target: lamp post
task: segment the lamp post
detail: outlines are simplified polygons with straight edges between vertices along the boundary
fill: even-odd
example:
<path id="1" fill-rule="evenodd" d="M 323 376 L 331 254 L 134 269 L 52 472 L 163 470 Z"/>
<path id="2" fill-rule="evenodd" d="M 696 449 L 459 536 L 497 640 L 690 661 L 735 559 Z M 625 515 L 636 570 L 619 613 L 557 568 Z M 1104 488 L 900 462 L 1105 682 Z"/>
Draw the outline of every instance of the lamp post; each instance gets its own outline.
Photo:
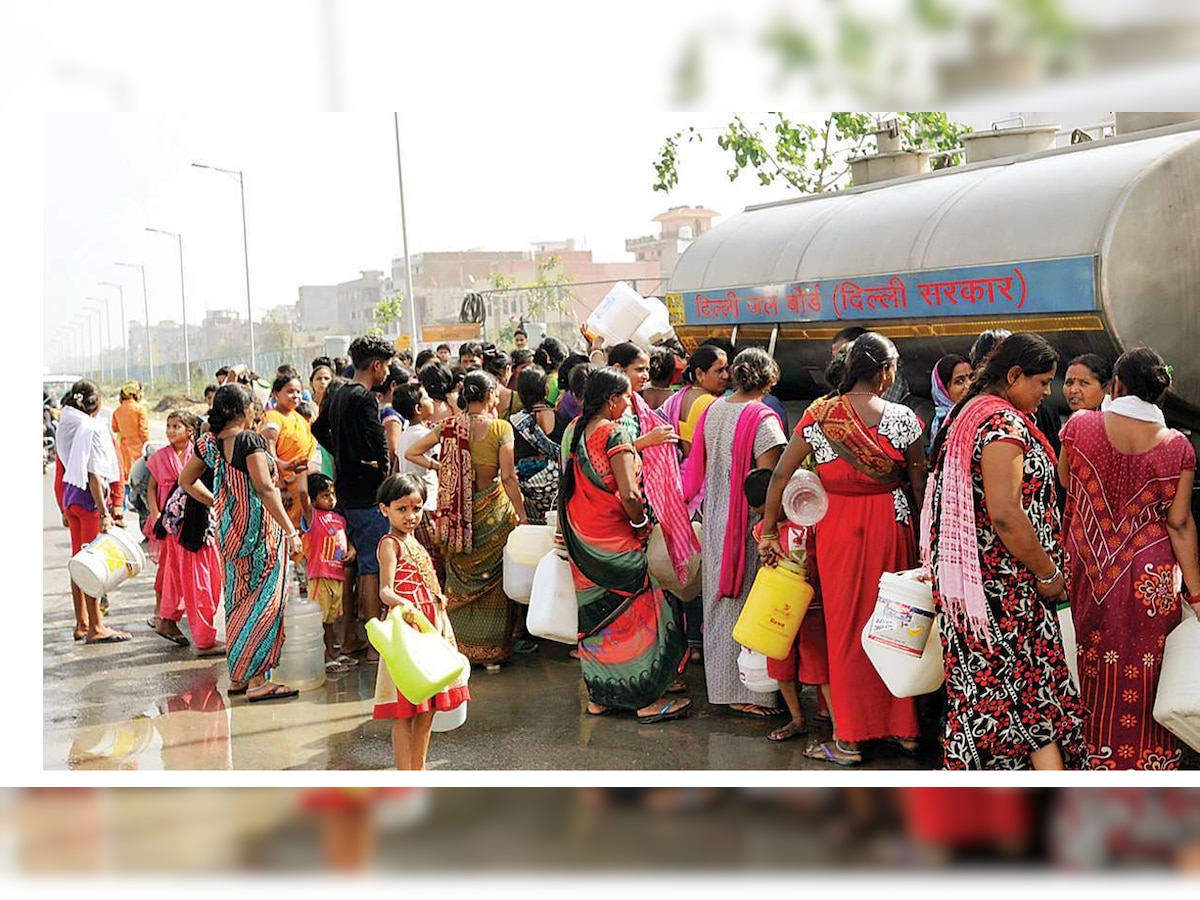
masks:
<path id="1" fill-rule="evenodd" d="M 100 380 L 97 374 L 95 366 L 96 360 L 93 353 L 92 335 L 92 319 L 90 313 L 96 311 L 91 307 L 85 307 L 82 325 L 87 349 L 85 357 L 87 364 L 89 373 L 96 381 Z"/>
<path id="2" fill-rule="evenodd" d="M 121 333 L 124 355 L 124 380 L 129 381 L 129 363 L 128 338 L 126 325 L 125 310 L 123 298 L 123 288 L 120 284 L 111 282 L 102 281 L 97 283 L 101 286 L 116 288 L 119 296 L 120 317 L 121 323 Z"/>
<path id="3" fill-rule="evenodd" d="M 109 371 L 108 376 L 111 380 L 115 380 L 115 370 L 112 363 L 111 356 L 112 345 L 111 336 L 109 300 L 103 297 L 90 296 L 84 299 L 103 305 L 103 311 L 98 306 L 93 308 L 103 317 L 104 329 L 101 339 L 100 361 L 101 365 L 101 375 L 103 378 L 105 357 L 109 356 Z"/>
<path id="4" fill-rule="evenodd" d="M 190 396 L 190 354 L 188 338 L 188 327 L 186 309 L 186 301 L 184 287 L 184 276 L 182 246 L 182 238 L 180 234 L 166 230 L 146 227 L 145 231 L 171 236 L 176 240 L 178 245 L 182 311 L 183 319 L 183 329 L 185 364 L 185 393 Z"/>
<path id="5" fill-rule="evenodd" d="M 243 242 L 244 267 L 250 348 L 250 371 L 257 371 L 256 349 L 250 287 L 248 259 L 248 248 L 244 191 L 244 180 L 242 171 L 223 168 L 192 162 L 193 167 L 215 171 L 238 177 L 241 207 Z"/>
<path id="6" fill-rule="evenodd" d="M 393 113 L 398 178 L 400 199 L 403 252 L 405 263 L 406 289 L 406 300 L 409 310 L 409 326 L 411 334 L 411 351 L 415 358 L 418 345 L 418 337 L 412 279 L 411 266 L 408 248 L 406 220 L 398 122 L 398 113 Z"/>
<path id="7" fill-rule="evenodd" d="M 141 276 L 143 291 L 145 322 L 147 355 L 149 371 L 149 386 L 153 391 L 154 383 L 154 371 L 152 353 L 151 330 L 148 308 L 148 300 L 144 268 L 143 264 L 138 264 L 126 262 L 116 262 L 115 265 L 138 269 Z"/>

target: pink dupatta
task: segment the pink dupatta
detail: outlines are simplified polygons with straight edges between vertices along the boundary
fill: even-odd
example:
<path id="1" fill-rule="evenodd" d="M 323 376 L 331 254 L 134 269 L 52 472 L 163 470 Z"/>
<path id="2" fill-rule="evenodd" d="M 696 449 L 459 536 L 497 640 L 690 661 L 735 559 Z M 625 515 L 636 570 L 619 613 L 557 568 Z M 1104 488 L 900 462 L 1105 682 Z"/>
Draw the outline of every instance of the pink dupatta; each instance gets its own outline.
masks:
<path id="1" fill-rule="evenodd" d="M 956 624 L 967 627 L 990 646 L 991 641 L 987 615 L 987 602 L 982 582 L 971 470 L 974 441 L 980 426 L 998 411 L 1011 410 L 1020 414 L 1053 463 L 1056 455 L 1044 436 L 1028 416 L 1020 413 L 1006 400 L 995 395 L 981 394 L 966 405 L 951 425 L 942 453 L 942 461 L 936 474 L 941 488 L 940 528 L 938 537 L 939 557 L 935 581 L 940 595 L 940 603 Z M 920 553 L 922 565 L 927 574 L 932 574 L 931 531 L 932 527 L 932 499 L 935 492 L 931 486 L 926 491 L 921 517 Z"/>
<path id="2" fill-rule="evenodd" d="M 663 444 L 646 448 L 641 451 L 643 485 L 651 507 L 662 527 L 669 556 L 680 582 L 686 582 L 688 562 L 701 550 L 681 494 L 682 477 L 675 444 Z M 644 435 L 666 423 L 649 405 L 639 393 L 633 393 L 634 412 L 638 419 L 640 433 Z"/>
<path id="3" fill-rule="evenodd" d="M 725 534 L 718 597 L 737 597 L 740 593 L 745 571 L 746 560 L 745 541 L 749 507 L 744 488 L 744 480 L 754 464 L 753 450 L 759 427 L 770 416 L 777 415 L 767 406 L 758 400 L 746 403 L 738 418 L 734 437 L 729 502 L 729 516 Z M 689 501 L 700 495 L 705 483 L 706 453 L 705 427 L 708 413 L 717 403 L 713 403 L 705 410 L 697 424 L 691 451 L 684 464 L 684 497 Z"/>

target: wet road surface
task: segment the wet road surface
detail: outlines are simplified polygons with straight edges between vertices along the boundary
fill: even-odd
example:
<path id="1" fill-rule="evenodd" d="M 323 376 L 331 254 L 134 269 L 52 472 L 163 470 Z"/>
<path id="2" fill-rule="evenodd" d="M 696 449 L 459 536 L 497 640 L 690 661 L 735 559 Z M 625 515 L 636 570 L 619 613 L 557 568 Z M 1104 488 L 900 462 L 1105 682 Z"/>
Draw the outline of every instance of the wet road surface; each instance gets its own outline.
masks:
<path id="1" fill-rule="evenodd" d="M 226 694 L 229 678 L 225 659 L 197 658 L 192 647 L 179 647 L 154 633 L 145 622 L 154 612 L 154 564 L 111 594 L 108 624 L 135 635 L 129 643 L 89 646 L 72 641 L 73 616 L 66 565 L 71 547 L 53 498 L 53 471 L 44 476 L 44 629 L 43 762 L 45 769 L 245 770 L 355 770 L 391 768 L 390 723 L 371 719 L 376 666 L 363 663 L 292 700 L 253 704 Z M 568 646 L 542 640 L 536 653 L 520 657 L 494 674 L 473 669 L 467 722 L 458 730 L 433 735 L 428 764 L 431 769 L 752 770 L 832 769 L 803 757 L 806 738 L 773 745 L 765 735 L 779 723 L 736 717 L 705 701 L 703 666 L 691 664 L 685 674 L 694 708 L 688 719 L 642 726 L 630 716 L 585 717 L 586 696 L 577 661 L 570 659 Z M 865 769 L 928 768 L 886 750 L 869 746 Z M 811 687 L 802 696 L 810 722 L 816 707 Z"/>

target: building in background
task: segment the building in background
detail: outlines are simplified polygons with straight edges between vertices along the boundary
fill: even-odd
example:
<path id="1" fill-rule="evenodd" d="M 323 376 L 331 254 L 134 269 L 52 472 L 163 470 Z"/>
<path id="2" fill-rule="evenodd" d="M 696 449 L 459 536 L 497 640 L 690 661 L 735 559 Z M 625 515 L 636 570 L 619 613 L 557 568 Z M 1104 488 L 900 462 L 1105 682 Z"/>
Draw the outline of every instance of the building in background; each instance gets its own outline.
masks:
<path id="1" fill-rule="evenodd" d="M 384 277 L 384 273 L 379 270 L 360 270 L 359 278 L 336 285 L 336 330 L 342 333 L 361 334 L 375 326 L 375 308 L 379 302 L 391 288 L 391 280 Z"/>

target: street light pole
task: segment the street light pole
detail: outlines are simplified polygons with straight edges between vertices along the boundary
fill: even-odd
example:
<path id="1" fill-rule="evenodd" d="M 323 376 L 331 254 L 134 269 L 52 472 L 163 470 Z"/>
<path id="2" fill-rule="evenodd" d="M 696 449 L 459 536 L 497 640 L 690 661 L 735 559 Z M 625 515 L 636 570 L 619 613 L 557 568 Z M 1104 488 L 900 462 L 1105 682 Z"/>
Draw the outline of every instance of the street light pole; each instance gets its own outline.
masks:
<path id="1" fill-rule="evenodd" d="M 398 113 L 393 113 L 401 214 L 402 240 L 406 281 L 406 302 L 409 312 L 409 326 L 411 334 L 411 344 L 410 349 L 415 359 L 418 343 L 418 337 L 412 279 L 411 265 L 408 246 L 404 194 L 401 160 L 398 120 Z"/>
<path id="2" fill-rule="evenodd" d="M 146 231 L 172 236 L 178 243 L 182 311 L 183 319 L 183 329 L 185 360 L 185 389 L 186 395 L 190 396 L 191 392 L 190 385 L 190 354 L 188 338 L 188 328 L 186 308 L 186 300 L 184 286 L 184 276 L 182 246 L 182 239 L 181 234 L 166 230 L 147 227 Z"/>
<path id="3" fill-rule="evenodd" d="M 245 200 L 244 193 L 244 179 L 242 170 L 233 170 L 192 162 L 193 167 L 221 172 L 230 175 L 236 175 L 239 185 L 241 208 L 243 240 L 244 267 L 250 348 L 250 371 L 257 371 L 256 354 L 256 348 L 250 286 Z"/>
<path id="4" fill-rule="evenodd" d="M 99 285 L 118 289 L 121 323 L 121 334 L 124 353 L 124 377 L 125 381 L 129 381 L 129 357 L 128 338 L 123 297 L 123 286 L 117 283 L 107 282 L 98 282 Z"/>
<path id="5" fill-rule="evenodd" d="M 103 303 L 104 307 L 102 313 L 97 306 L 96 311 L 104 316 L 104 331 L 102 341 L 101 358 L 101 374 L 103 378 L 103 364 L 106 355 L 109 359 L 109 380 L 115 380 L 115 371 L 111 357 L 112 344 L 111 337 L 111 320 L 109 302 L 108 298 L 100 297 L 87 297 L 86 300 Z"/>
<path id="6" fill-rule="evenodd" d="M 143 291 L 145 322 L 147 357 L 149 372 L 149 385 L 152 391 L 154 387 L 154 373 L 151 334 L 151 328 L 148 309 L 148 295 L 147 295 L 144 265 L 125 262 L 117 262 L 116 265 L 138 269 L 141 276 Z"/>

